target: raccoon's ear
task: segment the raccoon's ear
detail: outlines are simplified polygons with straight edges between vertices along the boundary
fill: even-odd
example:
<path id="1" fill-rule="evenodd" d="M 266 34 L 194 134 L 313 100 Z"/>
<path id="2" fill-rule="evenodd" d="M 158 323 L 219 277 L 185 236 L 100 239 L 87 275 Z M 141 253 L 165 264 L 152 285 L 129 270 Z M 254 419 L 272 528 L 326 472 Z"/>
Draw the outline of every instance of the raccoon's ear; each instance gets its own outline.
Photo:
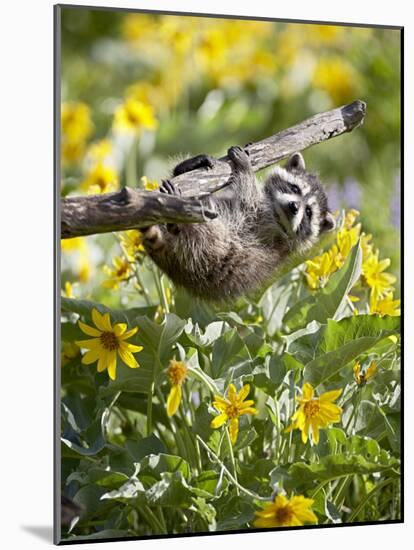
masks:
<path id="1" fill-rule="evenodd" d="M 285 169 L 289 171 L 290 170 L 296 170 L 305 171 L 306 168 L 304 159 L 301 153 L 294 153 L 289 159 L 285 165 Z"/>
<path id="2" fill-rule="evenodd" d="M 333 216 L 330 212 L 327 212 L 324 219 L 322 220 L 321 225 L 321 232 L 328 232 L 334 230 L 336 226 L 336 222 L 334 217 Z"/>

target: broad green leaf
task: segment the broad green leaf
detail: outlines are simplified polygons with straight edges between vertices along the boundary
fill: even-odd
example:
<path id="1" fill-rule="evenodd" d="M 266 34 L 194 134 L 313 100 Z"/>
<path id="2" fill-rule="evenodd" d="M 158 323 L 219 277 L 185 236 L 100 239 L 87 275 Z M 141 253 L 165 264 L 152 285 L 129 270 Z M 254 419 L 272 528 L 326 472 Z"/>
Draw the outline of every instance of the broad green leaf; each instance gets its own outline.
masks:
<path id="1" fill-rule="evenodd" d="M 247 348 L 243 341 L 238 334 L 237 329 L 234 328 L 227 331 L 215 341 L 212 353 L 212 372 L 214 378 L 219 378 L 231 367 L 239 366 L 251 360 L 251 357 Z"/>
<path id="2" fill-rule="evenodd" d="M 166 451 L 165 445 L 153 434 L 137 441 L 130 439 L 126 441 L 125 447 L 134 462 L 139 462 L 149 455 L 153 456 L 152 455 L 160 453 L 165 453 Z"/>
<path id="3" fill-rule="evenodd" d="M 314 385 L 341 380 L 339 373 L 347 364 L 358 359 L 360 355 L 367 352 L 383 339 L 395 333 L 399 327 L 399 318 L 389 317 L 356 316 L 338 321 L 328 321 L 322 337 L 316 351 L 317 357 L 306 364 L 304 371 L 304 379 Z"/>
<path id="4" fill-rule="evenodd" d="M 349 456 L 342 454 L 337 455 L 330 455 L 320 458 L 319 462 L 314 462 L 310 464 L 303 462 L 297 462 L 288 467 L 278 466 L 271 472 L 271 480 L 273 483 L 283 478 L 285 489 L 290 489 L 299 492 L 314 487 L 322 482 L 330 481 L 341 478 L 348 475 L 382 473 L 388 476 L 398 478 L 399 474 L 398 470 L 399 462 L 395 457 L 384 463 L 376 462 L 366 460 L 362 455 L 355 455 Z"/>

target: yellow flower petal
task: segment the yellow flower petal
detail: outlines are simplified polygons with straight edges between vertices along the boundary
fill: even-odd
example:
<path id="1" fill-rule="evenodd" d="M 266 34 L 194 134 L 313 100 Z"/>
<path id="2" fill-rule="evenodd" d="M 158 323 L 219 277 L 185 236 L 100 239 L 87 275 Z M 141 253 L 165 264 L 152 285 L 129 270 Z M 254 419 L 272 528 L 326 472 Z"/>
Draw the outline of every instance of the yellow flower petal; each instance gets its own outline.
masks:
<path id="1" fill-rule="evenodd" d="M 236 399 L 237 395 L 236 386 L 235 388 L 234 384 L 230 384 L 228 388 L 228 398 L 230 402 L 234 402 Z"/>
<path id="2" fill-rule="evenodd" d="M 250 392 L 250 386 L 251 385 L 247 384 L 243 386 L 238 395 L 239 402 L 240 401 L 244 401 L 244 400 L 248 395 Z"/>
<path id="3" fill-rule="evenodd" d="M 117 360 L 116 351 L 115 350 L 109 352 L 107 362 L 107 368 L 109 376 L 112 380 L 115 380 L 116 376 L 116 370 Z"/>
<path id="4" fill-rule="evenodd" d="M 101 352 L 99 349 L 94 349 L 87 351 L 84 356 L 83 354 L 82 361 L 80 361 L 84 364 L 90 364 L 95 362 L 99 359 Z"/>
<path id="5" fill-rule="evenodd" d="M 93 308 L 92 311 L 92 318 L 94 323 L 99 330 L 106 332 L 112 332 L 112 326 L 111 326 L 109 313 L 105 313 L 103 316 L 97 309 Z"/>
<path id="6" fill-rule="evenodd" d="M 87 349 L 101 349 L 102 347 L 101 343 L 100 338 L 93 338 L 95 339 L 91 339 L 79 341 L 75 341 L 75 342 L 79 347 Z"/>
<path id="7" fill-rule="evenodd" d="M 118 323 L 114 325 L 113 330 L 113 331 L 116 336 L 120 336 L 121 335 L 125 332 L 127 328 L 127 324 L 123 323 Z"/>
<path id="8" fill-rule="evenodd" d="M 167 413 L 169 417 L 172 417 L 177 411 L 179 407 L 181 400 L 182 392 L 180 384 L 172 386 L 167 399 Z"/>
<path id="9" fill-rule="evenodd" d="M 131 337 L 138 332 L 138 327 L 134 327 L 134 328 L 120 335 L 119 338 L 121 340 L 125 340 Z"/>
<path id="10" fill-rule="evenodd" d="M 309 400 L 313 398 L 314 394 L 314 390 L 311 384 L 310 383 L 306 383 L 303 385 L 302 392 L 302 399 L 305 400 Z"/>
<path id="11" fill-rule="evenodd" d="M 79 326 L 84 333 L 90 336 L 99 337 L 100 337 L 101 333 L 100 331 L 95 328 L 91 327 L 88 325 L 79 320 L 78 323 Z"/>
<path id="12" fill-rule="evenodd" d="M 239 423 L 238 418 L 234 418 L 230 420 L 230 426 L 229 428 L 230 438 L 233 445 L 236 443 L 238 435 L 239 427 Z"/>
<path id="13" fill-rule="evenodd" d="M 223 413 L 214 418 L 211 422 L 210 426 L 215 429 L 218 428 L 220 428 L 227 420 L 228 419 L 227 414 Z"/>
<path id="14" fill-rule="evenodd" d="M 129 351 L 123 347 L 119 347 L 118 350 L 120 356 L 123 361 L 127 366 L 131 368 L 135 368 L 140 367 L 138 363 L 130 351 Z"/>
<path id="15" fill-rule="evenodd" d="M 338 389 L 340 390 L 335 390 L 323 393 L 319 398 L 319 399 L 321 402 L 328 401 L 333 401 L 337 399 L 341 394 L 342 393 L 342 389 Z"/>

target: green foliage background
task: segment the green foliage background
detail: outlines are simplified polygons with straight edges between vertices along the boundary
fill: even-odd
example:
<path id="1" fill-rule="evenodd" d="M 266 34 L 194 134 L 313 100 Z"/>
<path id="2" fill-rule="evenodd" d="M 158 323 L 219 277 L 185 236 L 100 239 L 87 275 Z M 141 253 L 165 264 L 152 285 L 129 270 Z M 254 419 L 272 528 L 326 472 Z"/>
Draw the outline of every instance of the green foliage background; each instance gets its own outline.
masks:
<path id="1" fill-rule="evenodd" d="M 256 511 L 270 499 L 275 488 L 312 497 L 319 524 L 398 519 L 400 515 L 399 468 L 400 444 L 399 317 L 373 316 L 362 304 L 360 315 L 353 315 L 347 295 L 362 273 L 361 246 L 354 246 L 345 265 L 332 277 L 333 283 L 311 295 L 304 282 L 300 265 L 255 300 L 243 299 L 225 310 L 195 301 L 176 289 L 141 255 L 138 264 L 142 293 L 129 281 L 109 290 L 100 284 L 106 278 L 101 268 L 122 251 L 115 235 L 84 237 L 83 244 L 62 250 L 62 285 L 72 282 L 74 298 L 62 298 L 62 342 L 67 346 L 84 337 L 76 322 L 79 318 L 91 325 L 91 308 L 109 312 L 112 321 L 140 327 L 132 342 L 145 347 L 136 357 L 142 367 L 131 370 L 119 360 L 117 379 L 109 382 L 107 372 L 96 373 L 95 365 L 83 366 L 78 349 L 69 355 L 63 348 L 62 389 L 62 492 L 84 509 L 79 521 L 63 531 L 63 538 L 104 538 L 251 528 Z M 166 16 L 135 16 L 122 12 L 62 8 L 62 101 L 86 103 L 94 129 L 86 136 L 84 153 L 73 162 L 62 162 L 62 195 L 79 194 L 91 168 L 87 146 L 108 136 L 116 153 L 114 163 L 119 185 L 141 186 L 141 176 L 158 180 L 167 173 L 173 156 L 182 153 L 223 155 L 231 145 L 260 140 L 315 113 L 362 98 L 369 105 L 364 127 L 304 152 L 307 165 L 320 174 L 337 208 L 358 208 L 364 232 L 371 233 L 382 257 L 391 258 L 391 271 L 399 278 L 400 63 L 400 36 L 397 30 L 268 23 L 264 31 L 239 22 Z M 285 434 L 300 389 L 307 380 L 320 392 L 342 387 L 343 422 L 322 432 L 318 446 L 301 444 L 299 431 Z M 154 105 L 159 128 L 127 138 L 113 128 L 114 113 L 127 97 L 130 85 L 146 83 L 171 92 Z M 211 429 L 213 391 L 223 395 L 229 383 L 250 384 L 259 413 L 251 421 L 242 416 L 238 441 L 233 450 L 220 430 Z M 164 405 L 170 388 L 166 369 L 171 358 L 183 359 L 190 369 L 179 414 L 168 419 Z M 358 361 L 365 366 L 376 360 L 379 373 L 366 385 L 357 385 L 351 367 Z"/>

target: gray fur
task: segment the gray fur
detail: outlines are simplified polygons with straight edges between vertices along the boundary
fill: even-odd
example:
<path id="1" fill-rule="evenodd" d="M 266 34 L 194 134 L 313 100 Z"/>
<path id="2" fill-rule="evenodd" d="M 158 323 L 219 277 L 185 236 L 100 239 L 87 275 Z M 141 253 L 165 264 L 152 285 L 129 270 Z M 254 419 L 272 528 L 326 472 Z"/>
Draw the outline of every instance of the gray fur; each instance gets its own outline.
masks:
<path id="1" fill-rule="evenodd" d="M 246 152 L 239 147 L 231 147 L 228 152 L 233 166 L 230 195 L 226 189 L 206 199 L 206 204 L 215 208 L 219 215 L 216 219 L 204 224 L 184 224 L 173 228 L 164 226 L 153 226 L 144 231 L 144 244 L 150 257 L 178 286 L 184 287 L 194 295 L 207 300 L 219 301 L 232 299 L 252 292 L 269 284 L 276 272 L 292 253 L 305 251 L 313 245 L 323 231 L 332 229 L 332 216 L 328 210 L 326 194 L 316 176 L 305 171 L 303 157 L 298 153 L 294 155 L 284 168 L 276 167 L 262 185 L 256 178 Z M 313 212 L 309 218 L 309 208 Z"/>

